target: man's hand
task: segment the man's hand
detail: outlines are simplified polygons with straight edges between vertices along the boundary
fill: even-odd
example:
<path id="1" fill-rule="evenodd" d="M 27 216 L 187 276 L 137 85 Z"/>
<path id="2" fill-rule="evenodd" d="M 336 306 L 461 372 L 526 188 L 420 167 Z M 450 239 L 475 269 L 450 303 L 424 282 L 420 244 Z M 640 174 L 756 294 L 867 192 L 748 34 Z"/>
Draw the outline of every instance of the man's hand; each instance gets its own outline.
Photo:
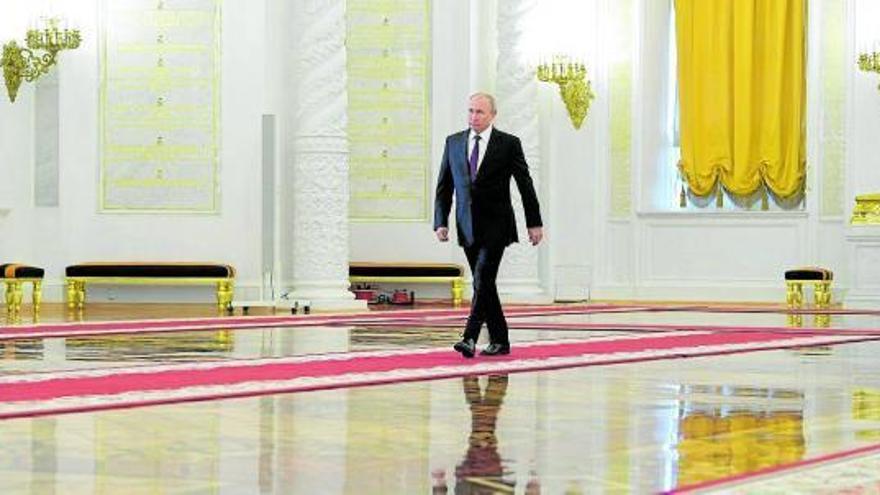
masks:
<path id="1" fill-rule="evenodd" d="M 528 234 L 530 243 L 534 246 L 536 246 L 542 241 L 543 237 L 543 227 L 532 227 L 528 229 Z"/>
<path id="2" fill-rule="evenodd" d="M 448 240 L 448 228 L 446 227 L 438 227 L 435 232 L 437 237 L 440 242 L 447 242 Z"/>

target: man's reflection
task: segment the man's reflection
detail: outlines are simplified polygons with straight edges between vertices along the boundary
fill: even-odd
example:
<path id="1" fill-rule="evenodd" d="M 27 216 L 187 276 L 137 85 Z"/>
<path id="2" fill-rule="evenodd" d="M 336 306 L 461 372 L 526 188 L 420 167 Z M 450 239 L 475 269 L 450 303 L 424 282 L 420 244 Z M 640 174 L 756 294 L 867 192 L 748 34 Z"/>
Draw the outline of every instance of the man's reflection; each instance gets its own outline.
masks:
<path id="1" fill-rule="evenodd" d="M 498 448 L 496 433 L 497 418 L 507 389 L 508 375 L 489 375 L 485 393 L 481 389 L 478 376 L 467 376 L 462 379 L 465 397 L 470 407 L 472 418 L 471 432 L 468 441 L 469 446 L 463 460 L 456 467 L 456 494 L 492 494 L 506 491 L 514 486 L 514 482 L 503 480 L 505 474 Z"/>

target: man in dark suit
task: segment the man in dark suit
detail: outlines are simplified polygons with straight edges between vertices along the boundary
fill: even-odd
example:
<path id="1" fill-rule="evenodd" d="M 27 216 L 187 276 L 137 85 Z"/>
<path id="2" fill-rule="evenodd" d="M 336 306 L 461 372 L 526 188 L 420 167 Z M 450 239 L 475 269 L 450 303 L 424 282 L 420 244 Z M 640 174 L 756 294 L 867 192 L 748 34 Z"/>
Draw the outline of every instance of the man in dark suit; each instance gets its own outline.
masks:
<path id="1" fill-rule="evenodd" d="M 510 244 L 518 241 L 515 217 L 510 196 L 510 179 L 514 178 L 521 196 L 531 245 L 538 245 L 544 237 L 538 199 L 528 169 L 520 141 L 517 137 L 494 128 L 496 109 L 494 98 L 487 93 L 476 93 L 469 98 L 469 129 L 449 136 L 446 141 L 436 190 L 434 228 L 437 238 L 443 242 L 448 240 L 448 219 L 454 194 L 456 198 L 455 212 L 459 245 L 463 246 L 473 277 L 473 295 L 470 314 L 461 340 L 453 348 L 467 358 L 474 357 L 476 342 L 483 324 L 487 325 L 491 343 L 482 351 L 483 355 L 509 355 L 508 328 L 497 292 L 496 279 L 504 250 Z"/>

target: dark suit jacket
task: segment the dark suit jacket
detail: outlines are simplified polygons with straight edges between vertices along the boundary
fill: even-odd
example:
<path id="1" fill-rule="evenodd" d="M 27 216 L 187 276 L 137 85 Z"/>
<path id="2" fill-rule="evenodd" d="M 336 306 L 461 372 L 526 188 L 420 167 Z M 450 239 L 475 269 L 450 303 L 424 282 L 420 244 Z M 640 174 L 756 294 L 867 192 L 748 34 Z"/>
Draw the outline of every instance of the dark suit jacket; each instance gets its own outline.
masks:
<path id="1" fill-rule="evenodd" d="M 434 230 L 440 227 L 448 227 L 448 217 L 451 209 L 453 192 L 456 198 L 456 219 L 459 244 L 463 246 L 506 246 L 518 240 L 515 218 L 510 195 L 510 177 L 515 180 L 522 199 L 527 228 L 542 226 L 539 204 L 519 138 L 494 128 L 491 134 L 484 157 L 473 183 L 470 178 L 467 148 L 469 130 L 450 135 L 446 141 L 436 192 L 434 219 Z"/>

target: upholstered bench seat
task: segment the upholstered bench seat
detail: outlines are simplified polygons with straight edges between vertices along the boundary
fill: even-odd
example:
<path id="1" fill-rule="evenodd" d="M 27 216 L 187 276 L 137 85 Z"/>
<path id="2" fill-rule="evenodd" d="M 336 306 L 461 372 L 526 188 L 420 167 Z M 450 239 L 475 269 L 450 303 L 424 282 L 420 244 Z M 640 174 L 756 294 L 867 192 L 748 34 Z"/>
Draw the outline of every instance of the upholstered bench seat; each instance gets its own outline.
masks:
<path id="1" fill-rule="evenodd" d="M 828 281 L 833 280 L 833 272 L 827 269 L 818 267 L 801 267 L 785 271 L 785 280 L 800 281 Z"/>
<path id="2" fill-rule="evenodd" d="M 812 283 L 814 288 L 814 299 L 816 307 L 827 307 L 831 302 L 831 286 L 833 278 L 833 272 L 829 269 L 818 267 L 799 267 L 785 271 L 785 278 L 787 289 L 786 299 L 789 307 L 795 308 L 803 306 L 803 283 Z"/>
<path id="3" fill-rule="evenodd" d="M 234 284 L 235 270 L 231 265 L 215 263 L 163 262 L 91 262 L 68 266 L 66 272 L 68 307 L 74 309 L 83 307 L 85 300 L 85 283 L 161 285 L 180 285 L 217 284 L 217 304 L 220 309 L 231 309 Z"/>
<path id="4" fill-rule="evenodd" d="M 10 316 L 19 313 L 21 309 L 23 295 L 22 290 L 22 284 L 28 282 L 32 283 L 32 295 L 33 309 L 35 316 L 38 312 L 42 301 L 41 287 L 44 276 L 44 269 L 37 267 L 23 264 L 13 263 L 11 264 L 0 264 L 0 280 L 4 281 L 5 289 L 5 299 L 7 312 Z"/>
<path id="5" fill-rule="evenodd" d="M 382 262 L 351 262 L 349 266 L 349 282 L 354 283 L 375 282 L 379 283 L 386 282 L 428 283 L 435 282 L 450 282 L 452 300 L 454 305 L 458 305 L 462 302 L 463 288 L 463 268 L 458 264 L 440 263 Z"/>

